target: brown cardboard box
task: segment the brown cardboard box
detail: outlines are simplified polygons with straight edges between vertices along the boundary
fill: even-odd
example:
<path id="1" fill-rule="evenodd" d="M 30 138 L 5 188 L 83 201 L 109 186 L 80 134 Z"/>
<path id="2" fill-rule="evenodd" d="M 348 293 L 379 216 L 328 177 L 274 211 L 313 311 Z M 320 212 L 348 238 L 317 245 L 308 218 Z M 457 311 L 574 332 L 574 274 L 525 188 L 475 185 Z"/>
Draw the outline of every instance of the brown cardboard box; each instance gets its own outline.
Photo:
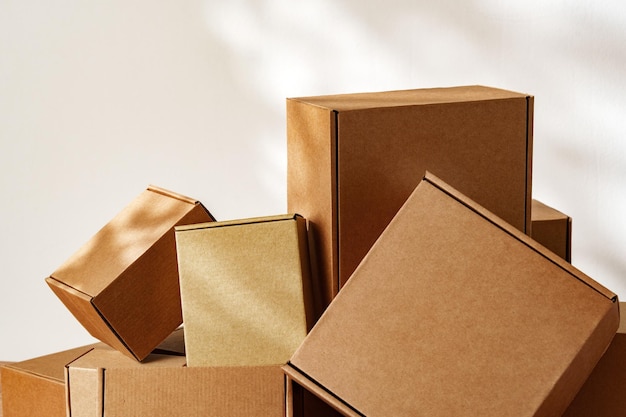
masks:
<path id="1" fill-rule="evenodd" d="M 11 364 L 4 364 L 0 369 L 0 384 L 2 388 L 2 416 L 7 417 L 66 417 L 65 397 L 64 366 L 70 361 L 92 349 L 96 345 L 90 345 Z"/>
<path id="2" fill-rule="evenodd" d="M 2 417 L 3 413 L 2 408 L 2 382 L 0 377 L 0 417 Z M 10 363 L 11 362 L 0 362 L 0 370 L 1 368 L 1 367 Z M 1 373 L 0 371 L 0 375 L 1 377 Z"/>
<path id="3" fill-rule="evenodd" d="M 306 222 L 300 215 L 285 215 L 183 226 L 176 227 L 176 235 L 188 366 L 251 366 L 284 364 L 303 340 L 312 324 L 312 313 L 306 309 L 311 306 L 310 274 Z"/>
<path id="4" fill-rule="evenodd" d="M 287 99 L 288 171 L 288 211 L 300 213 L 310 221 L 320 268 L 322 295 L 319 308 L 324 308 L 341 288 L 383 230 L 428 170 L 442 176 L 453 186 L 520 230 L 529 233 L 530 225 L 533 112 L 534 97 L 528 95 L 480 86 L 461 87 L 295 98 Z"/>
<path id="5" fill-rule="evenodd" d="M 571 263 L 571 242 L 572 220 L 569 216 L 537 200 L 532 199 L 532 218 L 531 237 L 567 261 Z"/>
<path id="6" fill-rule="evenodd" d="M 68 392 L 68 415 L 72 417 L 111 417 L 146 416 L 172 417 L 176 416 L 195 417 L 266 417 L 270 416 L 281 417 L 285 415 L 285 378 L 280 366 L 240 367 L 185 367 L 185 357 L 151 353 L 143 362 L 137 362 L 108 347 L 102 347 L 91 351 L 69 364 L 66 373 Z"/>
<path id="7" fill-rule="evenodd" d="M 152 186 L 143 192 L 50 276 L 45 281 L 91 335 L 126 354 L 139 360 L 143 359 L 177 327 L 182 323 L 174 231 L 175 225 L 213 221 L 213 217 L 198 201 Z"/>
<path id="8" fill-rule="evenodd" d="M 557 416 L 563 413 L 608 346 L 620 323 L 617 296 L 536 242 L 433 176 L 427 174 L 366 256 L 350 280 L 337 296 L 284 369 L 291 378 L 347 416 L 510 416 Z"/>
<path id="9" fill-rule="evenodd" d="M 611 344 L 594 369 L 592 373 L 568 408 L 562 417 L 626 417 L 626 303 L 621 302 L 620 307 L 621 320 L 619 328 Z"/>

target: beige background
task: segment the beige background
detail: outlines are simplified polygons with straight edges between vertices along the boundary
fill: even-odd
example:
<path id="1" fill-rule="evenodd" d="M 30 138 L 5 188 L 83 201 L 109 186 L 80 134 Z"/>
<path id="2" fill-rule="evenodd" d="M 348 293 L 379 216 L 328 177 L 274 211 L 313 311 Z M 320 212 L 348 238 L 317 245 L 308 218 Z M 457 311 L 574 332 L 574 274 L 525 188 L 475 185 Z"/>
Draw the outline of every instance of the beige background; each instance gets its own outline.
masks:
<path id="1" fill-rule="evenodd" d="M 430 2 L 401 0 L 378 2 L 314 0 L 152 1 L 0 0 L 0 243 L 2 266 L 0 289 L 0 360 L 19 360 L 91 342 L 84 331 L 45 285 L 43 279 L 150 183 L 201 199 L 219 220 L 284 213 L 286 205 L 285 97 L 471 84 L 482 84 L 535 94 L 534 197 L 574 217 L 573 264 L 626 298 L 626 196 L 624 182 L 626 175 L 626 84 L 623 69 L 626 65 L 626 6 L 616 1 L 501 2 L 490 0 Z"/>

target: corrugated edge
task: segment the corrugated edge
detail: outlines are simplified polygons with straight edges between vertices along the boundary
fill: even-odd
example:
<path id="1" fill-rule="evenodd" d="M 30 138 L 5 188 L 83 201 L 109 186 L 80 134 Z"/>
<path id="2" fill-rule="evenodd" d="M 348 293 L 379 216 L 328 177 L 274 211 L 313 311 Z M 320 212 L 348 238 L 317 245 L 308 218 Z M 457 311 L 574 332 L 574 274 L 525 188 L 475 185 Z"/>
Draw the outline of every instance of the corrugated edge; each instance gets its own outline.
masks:
<path id="1" fill-rule="evenodd" d="M 305 389 L 325 402 L 334 409 L 347 417 L 365 417 L 365 415 L 352 407 L 324 388 L 296 367 L 290 363 L 288 363 L 282 367 L 283 371 L 288 376 L 288 383 L 291 385 L 294 381 L 300 385 Z"/>
<path id="2" fill-rule="evenodd" d="M 209 222 L 187 225 L 175 226 L 175 232 L 182 232 L 192 230 L 209 229 L 228 226 L 244 225 L 258 223 L 264 223 L 277 221 L 294 220 L 300 217 L 303 217 L 298 214 L 294 213 L 292 214 L 288 214 L 242 219 Z"/>
<path id="3" fill-rule="evenodd" d="M 147 188 L 147 190 L 153 192 L 172 198 L 177 199 L 182 201 L 193 205 L 198 203 L 198 201 L 194 199 L 178 193 L 150 184 Z"/>
<path id="4" fill-rule="evenodd" d="M 502 230 L 507 233 L 564 270 L 577 279 L 604 296 L 613 302 L 618 302 L 618 296 L 614 293 L 576 268 L 566 261 L 557 255 L 546 250 L 531 238 L 472 200 L 465 196 L 430 172 L 426 172 L 423 180 L 430 184 L 456 200 Z"/>

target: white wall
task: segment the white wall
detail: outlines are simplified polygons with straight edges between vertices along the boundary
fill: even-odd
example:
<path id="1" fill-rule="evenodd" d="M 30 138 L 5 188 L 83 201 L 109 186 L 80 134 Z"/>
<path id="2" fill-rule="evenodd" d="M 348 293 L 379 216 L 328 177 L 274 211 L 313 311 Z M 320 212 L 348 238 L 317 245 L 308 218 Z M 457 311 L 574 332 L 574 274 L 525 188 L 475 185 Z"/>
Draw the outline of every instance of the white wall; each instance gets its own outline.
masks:
<path id="1" fill-rule="evenodd" d="M 535 94 L 534 197 L 571 215 L 574 219 L 573 264 L 626 299 L 626 119 L 622 113 L 626 111 L 626 10 L 623 2 L 586 0 L 506 2 L 494 0 L 448 1 L 393 0 L 364 2 L 353 0 L 247 0 L 214 1 L 114 0 L 103 2 L 76 0 L 0 0 L 0 241 L 2 268 L 0 279 L 0 360 L 20 360 L 87 343 L 92 340 L 42 280 L 150 183 L 201 199 L 219 220 L 283 213 L 286 209 L 285 97 L 294 96 L 474 84 L 482 84 Z"/>

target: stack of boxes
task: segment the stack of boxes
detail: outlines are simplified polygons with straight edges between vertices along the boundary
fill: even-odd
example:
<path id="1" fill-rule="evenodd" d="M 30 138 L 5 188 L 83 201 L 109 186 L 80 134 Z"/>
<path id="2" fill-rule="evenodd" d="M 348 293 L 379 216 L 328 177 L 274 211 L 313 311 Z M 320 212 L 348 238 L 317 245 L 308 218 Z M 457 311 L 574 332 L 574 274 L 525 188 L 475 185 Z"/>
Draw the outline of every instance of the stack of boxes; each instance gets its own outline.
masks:
<path id="1" fill-rule="evenodd" d="M 571 265 L 571 218 L 532 199 L 533 96 L 486 87 L 462 87 L 287 99 L 288 201 L 288 215 L 218 222 L 200 202 L 156 187 L 147 189 L 46 280 L 63 303 L 100 343 L 1 367 L 4 417 L 157 415 L 164 416 L 466 416 L 486 415 L 541 416 L 626 415 L 626 405 L 618 392 L 626 384 L 624 328 L 620 328 L 617 296 Z"/>

